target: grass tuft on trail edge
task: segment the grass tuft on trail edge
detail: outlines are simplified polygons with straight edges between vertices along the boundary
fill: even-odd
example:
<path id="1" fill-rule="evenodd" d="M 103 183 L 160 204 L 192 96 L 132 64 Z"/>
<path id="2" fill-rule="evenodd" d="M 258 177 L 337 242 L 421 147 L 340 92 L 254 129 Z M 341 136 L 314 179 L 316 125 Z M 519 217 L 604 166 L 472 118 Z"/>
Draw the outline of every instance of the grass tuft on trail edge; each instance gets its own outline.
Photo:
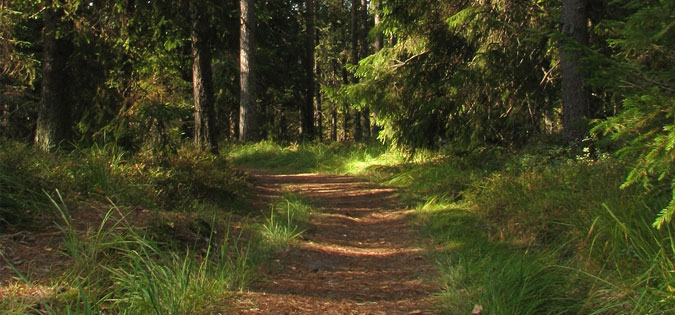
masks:
<path id="1" fill-rule="evenodd" d="M 306 200 L 296 193 L 285 193 L 282 197 L 274 201 L 269 212 L 264 222 L 260 226 L 260 233 L 263 241 L 269 245 L 271 251 L 287 248 L 293 240 L 301 236 L 303 232 L 307 229 L 311 213 L 315 211 L 313 206 L 309 205 Z"/>
<path id="2" fill-rule="evenodd" d="M 475 306 L 482 306 L 484 314 L 625 314 L 661 314 L 675 311 L 675 236 L 673 223 L 659 230 L 650 226 L 653 219 L 669 201 L 669 187 L 657 187 L 648 193 L 638 187 L 619 188 L 625 180 L 628 165 L 607 154 L 591 156 L 588 151 L 575 152 L 554 144 L 536 143 L 521 149 L 481 148 L 466 152 L 444 152 L 422 151 L 412 156 L 379 145 L 303 144 L 284 147 L 270 142 L 230 147 L 232 163 L 243 167 L 268 169 L 277 172 L 318 172 L 364 176 L 382 183 L 402 188 L 404 201 L 415 209 L 421 232 L 433 240 L 435 261 L 441 274 L 438 311 L 453 314 L 470 313 Z"/>

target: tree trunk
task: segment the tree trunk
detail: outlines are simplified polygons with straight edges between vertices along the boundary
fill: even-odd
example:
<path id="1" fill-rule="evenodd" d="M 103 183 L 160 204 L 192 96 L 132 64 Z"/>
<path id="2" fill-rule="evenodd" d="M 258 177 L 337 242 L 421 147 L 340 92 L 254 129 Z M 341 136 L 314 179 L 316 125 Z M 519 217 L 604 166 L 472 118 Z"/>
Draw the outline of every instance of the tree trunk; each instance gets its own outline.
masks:
<path id="1" fill-rule="evenodd" d="M 4 83 L 2 79 L 2 75 L 0 73 L 0 139 L 4 138 L 8 138 L 6 133 L 9 131 L 8 124 L 8 120 L 9 110 L 7 105 L 4 100 Z"/>
<path id="2" fill-rule="evenodd" d="M 563 136 L 569 141 L 574 141 L 582 139 L 586 133 L 586 128 L 584 125 L 584 119 L 588 111 L 590 94 L 584 83 L 584 78 L 581 68 L 581 52 L 567 44 L 563 44 L 560 51 L 562 78 L 562 92 L 563 96 L 562 113 Z M 587 4 L 587 0 L 563 0 L 562 23 L 562 32 L 578 45 L 587 45 L 588 39 L 588 22 L 586 8 Z"/>
<path id="3" fill-rule="evenodd" d="M 67 76 L 65 70 L 68 57 L 62 48 L 64 39 L 57 39 L 56 35 L 60 19 L 63 14 L 62 9 L 55 9 L 51 0 L 47 0 L 45 4 L 45 24 L 43 38 L 43 57 L 42 90 L 35 137 L 34 142 L 42 151 L 51 151 L 68 138 L 70 123 L 70 107 L 66 98 Z"/>
<path id="4" fill-rule="evenodd" d="M 350 119 L 350 113 L 349 106 L 350 105 L 345 102 L 343 105 L 343 122 L 342 127 L 343 131 L 341 140 L 339 141 L 346 141 L 348 140 L 348 136 L 349 130 L 348 123 Z M 343 66 L 342 69 L 343 84 L 349 84 L 348 71 L 347 73 L 346 67 Z"/>
<path id="5" fill-rule="evenodd" d="M 331 111 L 331 130 L 330 135 L 331 141 L 337 141 L 337 132 L 338 118 L 337 109 L 338 108 L 334 107 Z"/>
<path id="6" fill-rule="evenodd" d="M 368 46 L 367 35 L 369 30 L 368 27 L 368 8 L 366 0 L 361 0 L 361 19 L 360 27 L 361 25 L 360 38 L 360 58 L 362 59 L 368 56 Z M 363 111 L 363 136 L 367 139 L 371 138 L 370 125 L 371 125 L 370 118 L 370 109 L 368 104 L 365 104 Z"/>
<path id="7" fill-rule="evenodd" d="M 360 17 L 359 12 L 360 0 L 352 0 L 351 2 L 352 6 L 351 11 L 351 45 L 352 43 L 351 52 L 351 63 L 356 65 L 359 61 L 359 45 Z M 356 110 L 354 117 L 354 141 L 360 141 L 362 137 L 361 114 L 361 110 Z M 358 78 L 352 75 L 352 83 L 358 83 Z"/>
<path id="8" fill-rule="evenodd" d="M 376 28 L 381 22 L 381 0 L 373 0 L 374 10 L 374 23 Z M 383 37 L 381 33 L 377 32 L 375 39 L 374 48 L 376 53 L 380 51 L 383 47 Z M 379 132 L 379 127 L 375 123 L 371 123 L 372 127 L 371 137 L 373 135 L 377 136 Z"/>
<path id="9" fill-rule="evenodd" d="M 381 0 L 373 0 L 374 2 L 374 22 L 375 26 L 378 26 L 381 22 Z M 383 45 L 383 39 L 382 35 L 379 31 L 375 37 L 375 41 L 374 46 L 376 52 L 378 52 L 382 49 Z"/>
<path id="10" fill-rule="evenodd" d="M 315 83 L 315 91 L 316 105 L 315 112 L 316 132 L 319 141 L 323 141 L 323 120 L 322 103 L 320 87 L 319 80 L 321 74 L 321 70 L 319 64 L 315 60 L 315 74 L 316 78 Z M 318 29 L 317 31 L 317 43 L 318 41 Z"/>
<path id="11" fill-rule="evenodd" d="M 208 34 L 208 23 L 205 21 L 204 10 L 198 6 L 197 0 L 190 0 L 192 53 L 193 61 L 193 86 L 194 112 L 195 125 L 194 132 L 194 142 L 197 148 L 209 152 L 217 153 L 218 151 L 215 128 L 215 117 L 214 102 L 211 60 L 212 56 L 205 38 Z"/>
<path id="12" fill-rule="evenodd" d="M 305 66 L 306 78 L 306 88 L 305 101 L 301 111 L 301 139 L 310 140 L 314 138 L 314 111 L 315 77 L 314 79 L 315 63 L 314 53 L 315 45 L 314 41 L 315 35 L 315 11 L 314 0 L 306 0 L 306 55 L 306 62 Z"/>
<path id="13" fill-rule="evenodd" d="M 244 142 L 257 140 L 258 136 L 257 116 L 254 69 L 255 71 L 253 56 L 255 47 L 254 38 L 255 25 L 254 4 L 254 0 L 240 0 L 240 102 L 239 137 L 240 141 Z"/>

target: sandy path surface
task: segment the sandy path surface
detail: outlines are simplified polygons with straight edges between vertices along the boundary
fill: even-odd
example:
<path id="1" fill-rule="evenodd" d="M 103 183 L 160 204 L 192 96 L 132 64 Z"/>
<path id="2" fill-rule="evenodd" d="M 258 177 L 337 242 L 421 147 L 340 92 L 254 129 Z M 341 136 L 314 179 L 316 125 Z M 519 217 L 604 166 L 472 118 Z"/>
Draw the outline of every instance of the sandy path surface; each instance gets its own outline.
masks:
<path id="1" fill-rule="evenodd" d="M 425 255 L 422 247 L 423 241 L 411 227 L 407 217 L 410 212 L 405 210 L 397 199 L 395 189 L 379 186 L 355 177 L 312 174 L 274 175 L 252 172 L 251 176 L 257 188 L 260 203 L 267 202 L 286 191 L 297 192 L 309 199 L 320 211 L 312 214 L 309 231 L 304 234 L 299 242 L 278 256 L 265 276 L 247 292 L 242 294 L 237 307 L 240 314 L 433 314 L 432 306 L 433 292 L 437 291 L 432 283 L 436 273 L 429 258 Z"/>

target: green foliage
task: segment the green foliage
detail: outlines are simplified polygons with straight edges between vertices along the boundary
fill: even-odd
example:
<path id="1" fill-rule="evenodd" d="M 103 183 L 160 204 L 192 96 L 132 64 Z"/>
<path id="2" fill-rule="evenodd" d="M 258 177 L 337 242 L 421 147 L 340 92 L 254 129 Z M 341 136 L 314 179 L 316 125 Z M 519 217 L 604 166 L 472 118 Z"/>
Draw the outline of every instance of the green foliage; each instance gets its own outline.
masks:
<path id="1" fill-rule="evenodd" d="M 611 57 L 593 56 L 593 59 L 600 59 L 604 71 L 593 71 L 592 84 L 602 87 L 621 97 L 622 111 L 615 116 L 599 122 L 593 131 L 597 134 L 608 135 L 620 149 L 616 152 L 621 158 L 632 164 L 632 168 L 622 186 L 624 188 L 639 182 L 651 193 L 659 195 L 669 191 L 672 195 L 670 203 L 661 210 L 653 224 L 656 227 L 661 228 L 669 223 L 675 213 L 675 176 L 673 176 L 673 156 L 675 156 L 675 112 L 673 105 L 675 98 L 673 87 L 675 80 L 675 68 L 672 62 L 675 45 L 675 27 L 672 21 L 675 5 L 668 1 L 651 1 L 646 4 L 640 4 L 634 1 L 617 1 L 616 5 L 620 6 L 627 12 L 625 18 L 617 21 L 609 21 L 604 25 L 598 26 L 599 31 L 613 31 L 607 40 L 608 44 L 615 52 Z"/>
<path id="2" fill-rule="evenodd" d="M 24 222 L 28 223 L 36 217 L 53 214 L 53 209 L 40 191 L 52 191 L 57 187 L 67 195 L 106 196 L 122 206 L 131 206 L 149 209 L 175 210 L 188 212 L 197 210 L 201 205 L 208 204 L 231 210 L 242 200 L 246 186 L 243 175 L 234 169 L 225 157 L 205 154 L 191 148 L 180 148 L 176 154 L 157 154 L 150 151 L 134 155 L 113 144 L 78 149 L 69 153 L 62 152 L 47 154 L 29 146 L 9 141 L 0 141 L 0 152 L 0 197 L 0 221 L 12 223 Z"/>
<path id="3" fill-rule="evenodd" d="M 378 124 L 384 127 L 381 138 L 410 148 L 442 146 L 446 144 L 472 148 L 487 143 L 521 144 L 533 136 L 545 131 L 544 121 L 554 117 L 555 101 L 558 85 L 550 73 L 554 67 L 553 41 L 549 41 L 548 33 L 555 29 L 556 20 L 555 11 L 548 10 L 549 2 L 470 1 L 460 4 L 447 1 L 389 1 L 384 3 L 382 32 L 396 36 L 397 43 L 361 61 L 355 74 L 361 78 L 361 83 L 344 88 L 341 94 L 351 105 L 370 104 L 374 110 Z"/>
<path id="4" fill-rule="evenodd" d="M 625 109 L 620 115 L 609 118 L 595 127 L 595 131 L 611 135 L 612 139 L 623 144 L 618 154 L 621 158 L 634 163 L 622 187 L 625 188 L 640 181 L 646 189 L 659 193 L 665 190 L 671 190 L 675 194 L 675 179 L 673 165 L 673 156 L 675 156 L 675 110 L 672 105 L 675 100 L 675 97 L 662 95 L 657 89 L 649 94 L 627 98 L 624 102 Z M 653 225 L 659 228 L 670 222 L 672 217 L 675 213 L 675 195 L 670 202 L 658 215 Z"/>

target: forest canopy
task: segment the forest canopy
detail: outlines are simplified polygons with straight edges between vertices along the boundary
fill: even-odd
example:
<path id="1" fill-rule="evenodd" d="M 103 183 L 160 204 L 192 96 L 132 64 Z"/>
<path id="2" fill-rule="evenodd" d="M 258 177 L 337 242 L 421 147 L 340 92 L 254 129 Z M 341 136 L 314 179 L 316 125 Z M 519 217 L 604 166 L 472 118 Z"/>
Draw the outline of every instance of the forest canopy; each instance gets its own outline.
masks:
<path id="1" fill-rule="evenodd" d="M 473 0 L 449 1 L 366 0 L 192 1 L 151 1 L 7 0 L 0 2 L 0 35 L 2 74 L 0 78 L 1 138 L 34 143 L 43 149 L 112 142 L 129 150 L 176 150 L 183 142 L 192 142 L 202 150 L 217 152 L 219 143 L 238 140 L 315 141 L 381 141 L 410 151 L 419 148 L 451 148 L 456 151 L 469 151 L 485 146 L 521 146 L 539 138 L 557 139 L 573 148 L 614 151 L 634 165 L 624 185 L 642 182 L 646 188 L 662 185 L 675 187 L 672 164 L 675 152 L 674 95 L 675 4 L 671 1 Z M 656 225 L 660 226 L 675 213 L 674 202 L 665 208 Z"/>

